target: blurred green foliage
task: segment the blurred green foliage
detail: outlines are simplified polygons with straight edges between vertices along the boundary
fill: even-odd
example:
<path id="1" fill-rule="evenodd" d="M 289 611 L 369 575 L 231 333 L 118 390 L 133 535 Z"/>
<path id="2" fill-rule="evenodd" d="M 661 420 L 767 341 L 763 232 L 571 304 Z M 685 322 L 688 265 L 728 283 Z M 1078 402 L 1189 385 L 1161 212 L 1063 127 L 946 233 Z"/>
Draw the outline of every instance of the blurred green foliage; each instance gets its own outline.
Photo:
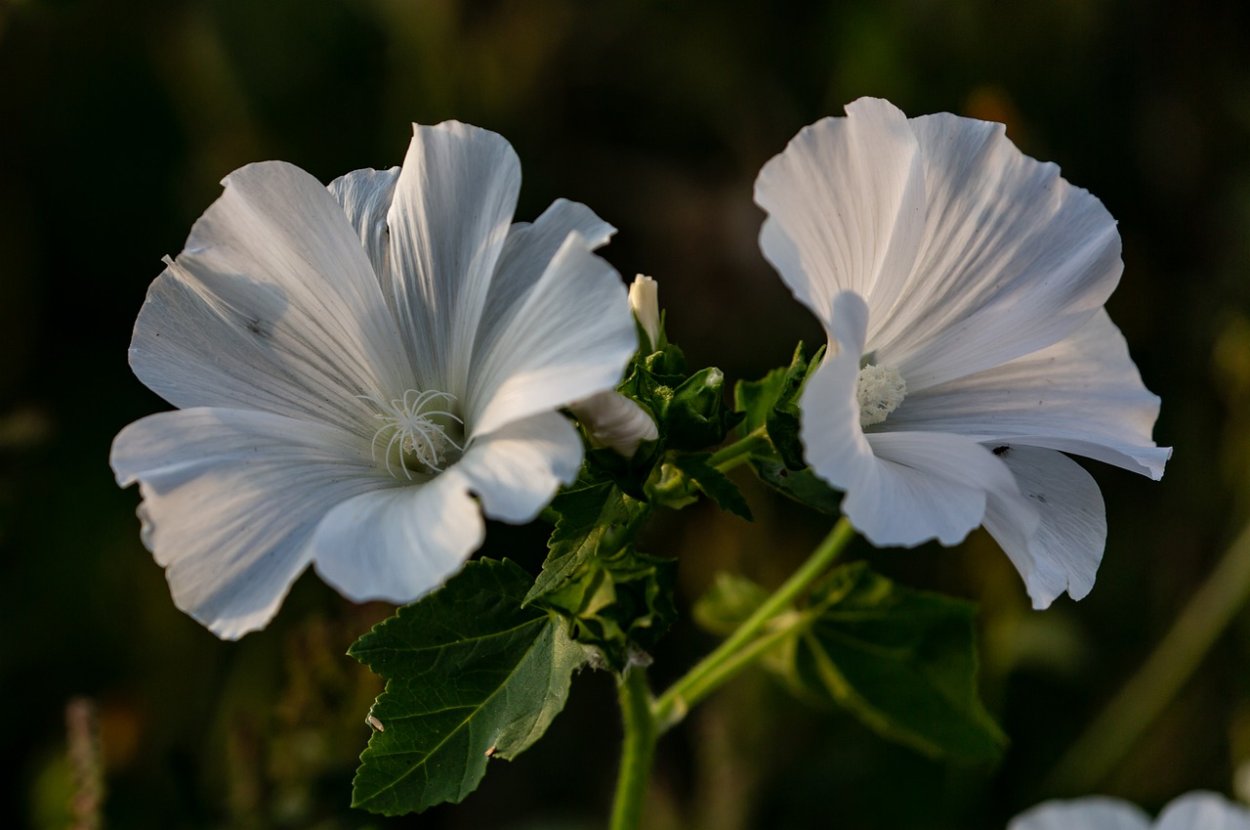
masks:
<path id="1" fill-rule="evenodd" d="M 1120 222 L 1127 271 L 1111 306 L 1148 384 L 1165 399 L 1157 437 L 1178 450 L 1162 484 L 1094 467 L 1107 499 L 1110 541 L 1098 584 L 1089 599 L 1034 614 L 1009 563 L 983 533 L 958 550 L 857 551 L 898 582 L 979 601 L 985 695 L 1013 743 L 998 768 L 952 768 L 881 740 L 849 717 L 801 710 L 764 674 L 744 676 L 663 742 L 648 821 L 656 828 L 848 827 L 853 828 L 1002 828 L 1006 818 L 1044 795 L 1040 779 L 1152 646 L 1246 518 L 1250 485 L 1250 6 L 1240 2 L 883 0 L 825 3 L 503 0 L 23 0 L 0 4 L 0 592 L 0 743 L 14 763 L 0 787 L 0 826 L 67 827 L 77 772 L 66 752 L 66 704 L 80 694 L 95 702 L 107 826 L 178 828 L 541 828 L 598 826 L 609 798 L 619 730 L 609 678 L 585 671 L 546 738 L 515 763 L 498 763 L 466 803 L 394 821 L 349 811 L 350 783 L 378 681 L 343 652 L 389 609 L 349 605 L 309 577 L 300 581 L 273 626 L 236 644 L 220 643 L 173 607 L 159 569 L 138 542 L 135 493 L 116 489 L 106 463 L 109 440 L 124 423 L 166 406 L 131 377 L 125 362 L 130 327 L 148 286 L 232 168 L 264 157 L 290 160 L 326 180 L 350 169 L 399 163 L 412 122 L 457 118 L 502 132 L 517 148 L 526 174 L 518 218 L 531 219 L 557 195 L 585 201 L 621 230 L 605 255 L 627 276 L 639 270 L 658 277 L 670 334 L 696 366 L 720 365 L 730 383 L 785 365 L 797 339 L 820 343 L 820 331 L 762 260 L 755 243 L 761 215 L 750 200 L 754 174 L 800 127 L 862 95 L 885 95 L 913 115 L 939 110 L 1005 121 L 1015 142 L 1100 197 Z M 1195 786 L 1230 791 L 1250 754 L 1250 615 L 1243 614 L 1114 776 L 1096 786 L 1154 807 Z M 713 641 L 690 623 L 688 604 L 724 569 L 773 586 L 826 531 L 829 523 L 741 477 L 756 523 L 698 508 L 654 526 L 645 549 L 678 557 L 682 620 L 657 650 L 652 675 L 660 684 L 688 666 Z M 545 552 L 545 529 L 492 527 L 486 549 L 536 571 Z"/>

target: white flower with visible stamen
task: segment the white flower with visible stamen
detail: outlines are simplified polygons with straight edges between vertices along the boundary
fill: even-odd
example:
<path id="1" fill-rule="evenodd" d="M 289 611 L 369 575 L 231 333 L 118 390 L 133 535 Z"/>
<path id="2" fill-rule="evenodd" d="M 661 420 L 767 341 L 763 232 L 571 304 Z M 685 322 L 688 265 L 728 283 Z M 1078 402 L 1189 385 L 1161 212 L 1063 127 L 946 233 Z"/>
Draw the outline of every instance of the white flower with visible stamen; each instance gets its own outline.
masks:
<path id="1" fill-rule="evenodd" d="M 1102 308 L 1123 270 L 1115 222 L 1096 198 L 1061 179 L 1057 167 L 1027 158 L 1007 139 L 1001 125 L 943 114 L 910 119 L 886 101 L 863 98 L 847 107 L 847 117 L 825 119 L 802 130 L 782 153 L 764 165 L 755 185 L 756 201 L 768 214 L 759 238 L 763 252 L 794 293 L 824 324 L 828 338 L 827 357 L 803 390 L 801 433 L 806 459 L 816 474 L 846 492 L 841 510 L 873 544 L 912 546 L 931 539 L 954 545 L 983 523 L 1022 574 L 1035 607 L 1045 607 L 1065 591 L 1078 600 L 1091 590 L 1107 532 L 1102 497 L 1093 479 L 1064 453 L 1087 456 L 1159 479 L 1170 452 L 1150 440 L 1160 402 L 1144 388 L 1121 335 Z"/>
<path id="2" fill-rule="evenodd" d="M 120 484 L 140 483 L 144 542 L 165 569 L 175 603 L 224 639 L 262 627 L 273 615 L 292 582 L 309 565 L 348 598 L 408 602 L 443 583 L 483 541 L 484 517 L 520 524 L 532 520 L 581 466 L 582 445 L 575 426 L 558 410 L 614 388 L 638 343 L 626 290 L 617 272 L 593 253 L 614 231 L 585 206 L 559 199 L 533 223 L 511 223 L 520 183 L 520 166 L 508 142 L 493 133 L 452 122 L 416 129 L 403 168 L 355 171 L 324 186 L 295 166 L 274 162 L 249 165 L 227 176 L 224 193 L 194 226 L 184 250 L 153 283 L 136 324 L 130 352 L 131 367 L 144 383 L 180 410 L 152 415 L 126 427 L 114 441 L 111 461 Z"/>
<path id="3" fill-rule="evenodd" d="M 449 427 L 463 432 L 463 420 L 453 412 L 445 409 L 432 409 L 428 406 L 437 400 L 454 404 L 455 398 L 449 393 L 432 390 L 425 391 L 407 390 L 402 397 L 386 403 L 372 396 L 360 396 L 375 404 L 380 410 L 376 416 L 382 423 L 374 435 L 371 446 L 375 451 L 381 438 L 386 444 L 382 456 L 388 473 L 398 478 L 401 472 L 406 479 L 411 480 L 414 469 L 420 474 L 441 473 L 446 465 L 455 462 L 465 447 L 448 433 Z"/>
<path id="4" fill-rule="evenodd" d="M 1133 804 L 1118 799 L 1096 796 L 1064 801 L 1045 802 L 1016 817 L 1009 824 L 1006 830 L 1153 830 L 1250 830 L 1250 811 L 1216 793 L 1196 791 L 1177 798 L 1168 804 L 1153 824 L 1145 813 Z"/>

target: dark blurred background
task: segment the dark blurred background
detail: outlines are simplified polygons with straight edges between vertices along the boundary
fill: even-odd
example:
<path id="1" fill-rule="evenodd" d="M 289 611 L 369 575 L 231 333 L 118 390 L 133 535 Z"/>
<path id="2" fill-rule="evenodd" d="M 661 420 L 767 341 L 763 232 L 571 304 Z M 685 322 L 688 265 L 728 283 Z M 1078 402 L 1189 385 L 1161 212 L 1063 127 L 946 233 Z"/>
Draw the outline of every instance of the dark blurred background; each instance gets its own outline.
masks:
<path id="1" fill-rule="evenodd" d="M 1095 468 L 1107 500 L 1111 539 L 1094 594 L 1035 614 L 1007 560 L 981 532 L 958 550 L 857 551 L 900 580 L 979 601 L 985 697 L 1014 742 L 998 768 L 960 768 L 887 744 L 841 713 L 804 710 L 763 674 L 742 677 L 663 741 L 647 823 L 654 828 L 1001 828 L 1009 816 L 1050 794 L 1045 777 L 1120 685 L 1146 659 L 1246 520 L 1250 436 L 1250 4 L 1088 0 L 1010 4 L 987 0 L 788 3 L 381 0 L 0 0 L 0 748 L 11 762 L 0 784 L 0 826 L 70 827 L 71 797 L 101 799 L 107 825 L 125 828 L 574 828 L 600 825 L 610 797 L 619 733 L 610 677 L 587 671 L 546 739 L 517 761 L 494 763 L 482 787 L 463 804 L 392 822 L 348 810 L 350 782 L 376 680 L 342 653 L 387 607 L 353 607 L 307 576 L 266 631 L 223 644 L 173 607 L 161 572 L 138 542 L 135 492 L 116 488 L 106 461 L 111 438 L 125 423 L 167 406 L 135 381 L 125 362 L 130 329 L 147 287 L 231 170 L 254 159 L 288 159 L 326 181 L 351 169 L 400 163 L 413 121 L 462 120 L 502 132 L 518 150 L 526 177 L 517 218 L 532 219 L 557 195 L 585 201 L 621 230 L 605 254 L 627 278 L 639 270 L 659 278 L 671 334 L 695 364 L 719 363 L 731 379 L 755 377 L 787 359 L 797 337 L 819 340 L 819 329 L 765 264 L 755 243 L 761 215 L 750 200 L 754 174 L 801 127 L 863 95 L 886 96 L 913 116 L 938 110 L 1004 121 L 1017 144 L 1100 197 L 1120 223 L 1127 270 L 1111 306 L 1148 385 L 1165 399 L 1156 439 L 1178 448 L 1163 483 Z M 1197 786 L 1250 796 L 1250 616 L 1237 614 L 1194 673 L 1108 776 L 1075 775 L 1067 793 L 1099 790 L 1157 806 Z M 758 518 L 754 526 L 698 508 L 651 528 L 649 549 L 680 557 L 683 611 L 721 568 L 775 584 L 822 535 L 828 524 L 744 482 Z M 655 679 L 674 678 L 712 643 L 685 616 L 656 654 Z M 543 556 L 543 530 L 493 527 L 487 548 L 536 569 Z M 98 724 L 101 782 L 77 782 L 75 758 Z"/>

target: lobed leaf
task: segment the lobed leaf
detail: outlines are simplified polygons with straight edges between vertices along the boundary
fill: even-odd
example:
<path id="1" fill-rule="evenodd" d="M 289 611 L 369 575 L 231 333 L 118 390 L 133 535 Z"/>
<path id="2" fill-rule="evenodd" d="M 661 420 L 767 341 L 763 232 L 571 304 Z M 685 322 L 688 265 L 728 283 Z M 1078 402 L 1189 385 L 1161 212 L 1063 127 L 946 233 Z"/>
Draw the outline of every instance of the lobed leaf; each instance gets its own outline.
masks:
<path id="1" fill-rule="evenodd" d="M 936 594 L 903 588 L 859 563 L 836 569 L 813 597 L 814 609 L 819 612 L 800 636 L 794 650 L 794 676 L 805 692 L 842 704 L 879 733 L 933 755 L 948 755 L 974 762 L 998 759 L 1007 740 L 981 704 L 976 684 L 978 665 L 972 604 Z"/>
<path id="2" fill-rule="evenodd" d="M 569 640 L 564 622 L 541 609 L 521 607 L 531 577 L 512 561 L 480 560 L 471 562 L 441 589 L 406 607 L 357 640 L 348 653 L 388 680 L 384 691 L 371 708 L 368 721 L 375 727 L 353 783 L 353 806 L 389 816 L 418 811 L 443 802 L 459 802 L 478 786 L 490 757 L 513 758 L 538 740 L 565 704 L 573 673 L 588 660 L 587 649 Z"/>

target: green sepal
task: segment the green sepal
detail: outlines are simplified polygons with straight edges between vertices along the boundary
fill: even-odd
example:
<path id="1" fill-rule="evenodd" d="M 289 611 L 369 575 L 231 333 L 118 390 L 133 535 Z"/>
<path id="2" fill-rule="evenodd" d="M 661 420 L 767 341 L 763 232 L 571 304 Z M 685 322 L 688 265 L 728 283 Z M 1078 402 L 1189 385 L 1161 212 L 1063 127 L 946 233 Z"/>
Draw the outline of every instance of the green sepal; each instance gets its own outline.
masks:
<path id="1" fill-rule="evenodd" d="M 794 643 L 792 681 L 804 698 L 832 701 L 848 709 L 880 734 L 934 756 L 945 755 L 972 763 L 999 759 L 1007 740 L 981 703 L 977 687 L 978 660 L 974 622 L 975 605 L 964 601 L 898 586 L 860 562 L 834 570 L 813 593 L 808 605 L 815 614 Z"/>
<path id="2" fill-rule="evenodd" d="M 353 782 L 353 806 L 390 816 L 423 810 L 438 803 L 461 801 L 479 785 L 491 757 L 511 759 L 534 743 L 564 706 L 573 673 L 592 656 L 587 648 L 570 640 L 564 620 L 541 609 L 521 607 L 531 577 L 514 562 L 483 559 L 472 562 L 437 591 L 402 609 L 356 641 L 348 653 L 386 679 L 385 689 L 372 706 L 368 720 L 374 729 Z"/>

